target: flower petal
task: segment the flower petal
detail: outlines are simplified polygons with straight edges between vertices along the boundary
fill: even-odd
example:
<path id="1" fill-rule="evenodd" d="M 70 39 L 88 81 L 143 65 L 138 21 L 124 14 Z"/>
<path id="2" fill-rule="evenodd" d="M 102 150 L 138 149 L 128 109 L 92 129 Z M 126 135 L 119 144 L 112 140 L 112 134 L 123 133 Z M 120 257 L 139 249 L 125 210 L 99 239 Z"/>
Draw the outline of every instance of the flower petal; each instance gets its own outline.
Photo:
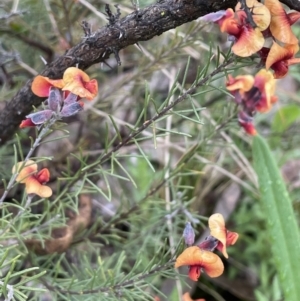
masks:
<path id="1" fill-rule="evenodd" d="M 232 50 L 236 55 L 243 57 L 247 57 L 252 55 L 257 52 L 263 47 L 264 43 L 264 39 L 263 35 L 259 29 L 260 28 L 256 28 L 254 29 L 249 25 L 251 24 L 247 24 L 243 25 L 241 33 L 237 40 L 235 44 L 233 45 Z"/>
<path id="2" fill-rule="evenodd" d="M 226 238 L 226 246 L 234 245 L 237 240 L 239 236 L 238 233 L 229 231 L 227 229 Z M 224 246 L 220 241 L 217 247 L 218 250 L 223 253 L 224 247 Z"/>
<path id="3" fill-rule="evenodd" d="M 39 183 L 43 184 L 49 182 L 50 177 L 50 173 L 48 169 L 47 168 L 43 168 L 43 169 L 39 171 L 35 177 L 36 177 L 36 178 L 39 182 Z"/>
<path id="4" fill-rule="evenodd" d="M 175 268 L 185 265 L 191 266 L 192 265 L 199 265 L 201 266 L 203 260 L 202 257 L 204 251 L 202 250 L 197 246 L 192 246 L 187 248 L 177 257 L 175 265 Z"/>
<path id="5" fill-rule="evenodd" d="M 225 32 L 236 37 L 237 36 L 240 34 L 241 30 L 241 28 L 238 22 L 235 18 L 235 16 L 234 11 L 230 8 L 226 10 L 226 14 L 219 20 L 216 22 L 219 24 L 221 32 Z"/>
<path id="6" fill-rule="evenodd" d="M 233 91 L 238 90 L 241 94 L 248 91 L 253 87 L 254 81 L 254 77 L 250 75 L 241 75 L 234 78 L 230 75 L 228 76 L 228 80 L 226 84 L 226 87 L 228 91 Z"/>
<path id="7" fill-rule="evenodd" d="M 50 187 L 40 184 L 38 180 L 36 178 L 32 177 L 31 177 L 25 182 L 26 188 L 26 193 L 29 194 L 35 194 L 43 198 L 47 198 L 51 196 L 52 195 L 52 191 Z"/>
<path id="8" fill-rule="evenodd" d="M 282 47 L 278 44 L 275 42 L 274 41 L 272 46 L 273 47 L 271 47 L 266 60 L 266 67 L 267 69 L 271 68 L 273 64 L 278 63 L 276 62 L 287 60 L 293 57 L 298 50 L 299 48 L 297 44 L 295 45 L 286 45 L 286 47 Z"/>
<path id="9" fill-rule="evenodd" d="M 298 44 L 292 45 L 287 44 L 283 47 L 274 42 L 268 54 L 266 61 L 266 69 L 270 68 L 274 70 L 274 78 L 278 79 L 282 78 L 286 75 L 288 71 L 289 65 L 295 64 L 300 62 L 300 59 L 296 58 L 294 58 L 294 55 L 298 52 L 299 48 Z"/>
<path id="10" fill-rule="evenodd" d="M 57 88 L 62 88 L 64 85 L 64 83 L 62 79 L 54 80 L 49 79 L 48 77 L 44 77 L 44 76 L 39 75 L 35 77 L 32 83 L 31 89 L 34 94 L 40 97 L 48 97 L 49 95 L 50 88 L 53 86 Z"/>
<path id="11" fill-rule="evenodd" d="M 210 235 L 216 238 L 225 246 L 226 246 L 226 232 L 225 223 L 224 219 L 222 215 L 218 213 L 211 215 L 208 221 L 209 229 L 210 227 Z M 223 251 L 223 255 L 227 258 L 228 258 L 228 255 L 225 247 Z"/>
<path id="12" fill-rule="evenodd" d="M 98 83 L 96 79 L 93 79 L 85 83 L 85 88 L 91 93 L 91 97 L 93 98 L 89 98 L 85 96 L 85 98 L 87 98 L 89 100 L 93 99 L 98 93 Z"/>
<path id="13" fill-rule="evenodd" d="M 234 245 L 238 239 L 239 238 L 239 234 L 235 232 L 230 232 L 232 231 L 227 230 L 226 240 L 226 244 L 227 246 Z"/>
<path id="14" fill-rule="evenodd" d="M 30 118 L 26 118 L 28 119 L 23 120 L 20 125 L 19 127 L 22 128 L 30 127 L 34 127 L 37 125 L 33 123 Z"/>
<path id="15" fill-rule="evenodd" d="M 14 173 L 19 172 L 18 177 L 17 175 L 16 181 L 21 183 L 25 183 L 28 177 L 29 177 L 36 173 L 38 168 L 37 164 L 33 161 L 32 160 L 28 160 L 25 164 L 24 166 L 23 166 L 24 163 L 24 161 L 19 162 L 17 163 L 13 166 L 12 173 Z M 20 170 L 20 169 L 22 166 L 24 167 Z"/>
<path id="16" fill-rule="evenodd" d="M 258 27 L 260 31 L 264 31 L 265 30 L 269 27 L 271 19 L 271 15 L 269 9 L 264 5 L 256 0 L 246 0 L 246 3 L 247 7 L 251 9 L 252 16 L 253 20 Z M 240 20 L 241 18 L 243 22 L 246 23 L 246 17 L 247 17 L 244 11 L 245 10 L 241 10 L 241 4 L 242 3 L 238 2 L 235 8 L 235 10 L 237 13 L 239 17 Z M 240 14 L 243 13 L 243 16 Z"/>
<path id="17" fill-rule="evenodd" d="M 300 19 L 300 12 L 296 12 L 298 11 L 294 12 L 291 12 L 287 14 L 287 15 L 290 25 L 292 25 Z"/>
<path id="18" fill-rule="evenodd" d="M 63 86 L 63 91 L 69 91 L 81 97 L 86 99 L 91 100 L 97 95 L 98 91 L 98 84 L 96 80 L 95 79 L 91 80 L 90 79 L 88 75 L 86 73 L 79 69 L 74 67 L 71 67 L 67 69 L 66 70 L 63 77 L 65 84 L 64 88 Z"/>
<path id="19" fill-rule="evenodd" d="M 224 266 L 222 261 L 219 256 L 213 253 L 208 251 L 204 251 L 203 257 L 203 261 L 202 266 L 206 273 L 206 274 L 212 278 L 218 277 L 222 274 L 224 270 Z"/>
<path id="20" fill-rule="evenodd" d="M 291 30 L 291 27 L 290 20 L 281 4 L 278 0 L 265 0 L 264 5 L 269 9 L 271 13 L 271 17 L 270 30 L 273 36 L 274 37 L 281 42 L 287 44 L 297 44 L 298 40 Z"/>
<path id="21" fill-rule="evenodd" d="M 191 267 L 190 265 L 188 274 L 189 278 L 193 281 L 198 281 L 199 278 L 201 274 L 201 266 L 194 265 L 192 266 Z"/>
<path id="22" fill-rule="evenodd" d="M 182 252 L 177 258 L 175 264 L 175 268 L 186 265 L 191 266 L 200 266 L 204 268 L 208 265 L 217 263 L 218 262 L 219 256 L 209 251 L 208 251 L 201 249 L 197 246 L 191 246 L 193 247 L 189 247 Z"/>
<path id="23" fill-rule="evenodd" d="M 275 85 L 276 83 L 273 74 L 265 69 L 261 69 L 256 75 L 255 77 L 255 81 L 254 85 L 257 89 L 258 88 L 261 93 L 261 95 L 260 99 L 255 105 L 256 110 L 263 113 L 269 111 L 272 105 L 272 102 L 274 102 Z"/>

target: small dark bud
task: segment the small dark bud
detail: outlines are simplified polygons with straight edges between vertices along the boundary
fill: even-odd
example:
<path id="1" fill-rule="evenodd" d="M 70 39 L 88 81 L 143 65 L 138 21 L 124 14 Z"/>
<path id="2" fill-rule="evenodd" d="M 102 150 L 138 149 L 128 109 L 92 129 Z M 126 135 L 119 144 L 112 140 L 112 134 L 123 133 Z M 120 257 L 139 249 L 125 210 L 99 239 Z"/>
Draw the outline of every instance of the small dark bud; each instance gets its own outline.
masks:
<path id="1" fill-rule="evenodd" d="M 216 238 L 210 235 L 206 237 L 205 240 L 198 245 L 199 248 L 210 251 L 214 251 L 217 246 L 219 242 Z"/>
<path id="2" fill-rule="evenodd" d="M 193 228 L 190 222 L 187 222 L 185 228 L 183 232 L 183 236 L 185 241 L 185 244 L 188 246 L 192 246 L 194 244 L 195 238 L 195 233 Z"/>

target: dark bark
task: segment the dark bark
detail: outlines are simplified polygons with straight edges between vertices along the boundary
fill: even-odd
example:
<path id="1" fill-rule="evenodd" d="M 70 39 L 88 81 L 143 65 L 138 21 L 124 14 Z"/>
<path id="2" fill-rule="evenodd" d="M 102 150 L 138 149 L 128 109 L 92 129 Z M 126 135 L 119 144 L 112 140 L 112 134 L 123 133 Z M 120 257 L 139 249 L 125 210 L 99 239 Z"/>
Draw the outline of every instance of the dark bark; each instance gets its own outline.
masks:
<path id="1" fill-rule="evenodd" d="M 73 66 L 78 65 L 80 69 L 85 69 L 108 58 L 112 53 L 116 53 L 121 49 L 138 42 L 152 39 L 154 36 L 161 35 L 163 32 L 194 20 L 208 13 L 235 6 L 237 0 L 162 0 L 144 9 L 138 10 L 117 21 L 114 25 L 105 26 L 91 36 L 82 40 L 79 44 L 70 49 L 62 56 L 58 58 L 45 67 L 41 74 L 54 79 L 61 78 L 66 68 Z M 39 106 L 44 99 L 36 96 L 31 92 L 31 79 L 24 86 L 7 105 L 0 114 L 0 146 L 12 137 L 21 122 L 25 117 L 31 111 L 33 106 Z M 300 3 L 296 0 L 286 0 L 281 2 L 283 2 L 292 8 L 300 10 Z"/>

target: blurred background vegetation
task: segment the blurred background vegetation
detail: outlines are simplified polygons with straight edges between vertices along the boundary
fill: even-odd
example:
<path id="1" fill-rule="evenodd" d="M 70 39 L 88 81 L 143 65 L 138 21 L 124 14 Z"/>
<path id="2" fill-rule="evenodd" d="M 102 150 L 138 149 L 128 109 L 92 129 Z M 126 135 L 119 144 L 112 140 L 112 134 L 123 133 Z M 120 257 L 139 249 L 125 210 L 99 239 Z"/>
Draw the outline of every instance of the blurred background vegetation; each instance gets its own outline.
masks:
<path id="1" fill-rule="evenodd" d="M 127 300 L 153 300 L 156 295 L 162 300 L 181 300 L 177 297 L 188 290 L 194 298 L 210 300 L 240 300 L 281 301 L 281 289 L 270 251 L 270 242 L 265 230 L 265 218 L 258 199 L 257 180 L 252 164 L 250 138 L 237 126 L 236 109 L 225 89 L 225 79 L 223 75 L 203 87 L 117 152 L 107 160 L 102 160 L 104 154 L 124 139 L 136 128 L 155 115 L 157 110 L 175 99 L 193 83 L 199 71 L 208 68 L 208 75 L 216 66 L 220 52 L 228 53 L 230 44 L 215 25 L 194 21 L 135 46 L 129 47 L 119 52 L 122 64 L 119 68 L 113 55 L 106 63 L 93 66 L 86 72 L 99 81 L 98 99 L 85 103 L 84 112 L 63 122 L 47 139 L 52 141 L 41 145 L 34 155 L 51 173 L 51 186 L 55 193 L 51 200 L 36 200 L 20 216 L 16 213 L 26 205 L 22 186 L 15 185 L 1 211 L 0 259 L 2 300 L 10 298 L 10 284 L 14 292 L 13 300 Z M 80 22 L 86 19 L 94 31 L 107 24 L 103 1 L 40 0 L 3 0 L 0 9 L 0 110 L 23 84 L 43 70 L 44 60 L 50 62 L 80 41 L 84 36 Z M 277 94 L 280 100 L 268 114 L 256 116 L 256 128 L 270 143 L 290 191 L 295 210 L 299 213 L 300 157 L 298 128 L 300 116 L 298 88 L 300 80 L 299 67 L 294 66 L 284 80 L 278 81 Z M 226 271 L 220 278 L 210 279 L 203 274 L 197 283 L 191 283 L 186 277 L 187 269 L 180 270 L 180 280 L 169 261 L 183 245 L 181 238 L 186 220 L 193 223 L 199 243 L 207 234 L 207 217 L 217 211 L 225 216 L 227 228 L 240 234 L 237 244 L 229 249 L 229 260 L 224 262 Z M 27 153 L 31 144 L 29 137 L 36 137 L 35 129 L 21 131 L 0 149 L 0 177 L 9 180 L 13 163 Z M 254 74 L 257 69 L 257 59 L 236 60 L 229 72 L 233 74 Z M 134 10 L 135 6 L 144 7 L 154 2 L 148 0 L 135 3 L 124 0 L 110 4 L 118 4 L 123 17 Z M 80 290 L 97 290 L 82 296 Z M 75 291 L 79 294 L 70 295 L 67 291 Z M 293 28 L 299 37 L 297 24 Z M 142 276 L 146 271 L 153 271 L 147 276 Z M 82 219 L 77 226 L 77 216 Z M 71 230 L 71 241 L 67 241 Z"/>

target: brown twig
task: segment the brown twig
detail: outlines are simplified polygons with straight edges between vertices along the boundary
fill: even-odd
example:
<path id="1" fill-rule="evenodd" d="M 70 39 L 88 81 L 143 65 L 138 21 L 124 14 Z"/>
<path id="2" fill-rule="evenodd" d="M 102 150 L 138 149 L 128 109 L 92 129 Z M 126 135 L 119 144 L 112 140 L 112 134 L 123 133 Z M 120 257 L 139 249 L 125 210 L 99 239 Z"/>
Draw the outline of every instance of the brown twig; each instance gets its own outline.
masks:
<path id="1" fill-rule="evenodd" d="M 170 29 L 175 28 L 183 24 L 194 20 L 208 13 L 236 6 L 237 0 L 226 0 L 222 1 L 210 0 L 159 0 L 158 2 L 143 9 L 139 9 L 119 20 L 116 24 L 118 26 L 108 26 L 104 27 L 88 38 L 83 39 L 79 44 L 68 50 L 66 54 L 58 58 L 46 67 L 40 74 L 55 79 L 62 77 L 63 73 L 67 68 L 79 64 L 80 69 L 85 69 L 99 62 L 104 62 L 109 57 L 111 53 L 117 53 L 119 50 L 142 41 L 149 40 L 158 35 Z M 39 106 L 43 100 L 32 93 L 31 88 L 31 79 L 19 91 L 0 114 L 0 146 L 13 136 L 20 123 L 31 110 L 33 106 Z M 282 2 L 291 8 L 300 11 L 300 2 L 297 0 L 283 0 Z M 120 39 L 120 27 L 125 34 Z"/>
<path id="2" fill-rule="evenodd" d="M 65 70 L 69 67 L 79 65 L 79 68 L 85 69 L 99 62 L 103 62 L 113 53 L 117 53 L 119 50 L 142 41 L 149 40 L 158 35 L 168 30 L 194 20 L 210 12 L 235 6 L 236 0 L 217 1 L 207 0 L 160 0 L 159 2 L 142 9 L 137 10 L 121 19 L 116 21 L 114 25 L 105 26 L 89 37 L 83 39 L 79 44 L 68 50 L 65 54 L 49 64 L 41 73 L 43 76 L 47 76 L 54 79 L 61 78 Z M 37 107 L 42 103 L 43 99 L 38 97 L 31 92 L 31 79 L 19 91 L 0 114 L 0 146 L 13 136 L 20 123 L 31 110 L 33 106 Z M 126 34 L 119 34 L 122 32 Z"/>

